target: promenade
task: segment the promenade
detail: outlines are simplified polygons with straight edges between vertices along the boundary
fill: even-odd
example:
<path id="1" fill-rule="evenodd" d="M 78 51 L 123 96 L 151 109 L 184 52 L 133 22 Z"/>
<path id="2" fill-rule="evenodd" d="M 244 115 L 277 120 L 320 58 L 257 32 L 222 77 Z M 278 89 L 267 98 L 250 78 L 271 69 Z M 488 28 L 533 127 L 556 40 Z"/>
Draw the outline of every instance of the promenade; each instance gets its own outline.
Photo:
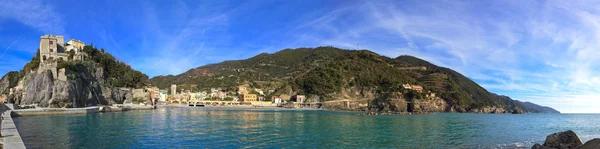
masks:
<path id="1" fill-rule="evenodd" d="M 23 141 L 13 120 L 11 115 L 13 110 L 14 110 L 14 106 L 11 104 L 1 104 L 0 108 L 2 113 L 0 121 L 1 121 L 0 132 L 2 141 L 3 148 L 10 149 L 24 149 L 26 148 Z"/>

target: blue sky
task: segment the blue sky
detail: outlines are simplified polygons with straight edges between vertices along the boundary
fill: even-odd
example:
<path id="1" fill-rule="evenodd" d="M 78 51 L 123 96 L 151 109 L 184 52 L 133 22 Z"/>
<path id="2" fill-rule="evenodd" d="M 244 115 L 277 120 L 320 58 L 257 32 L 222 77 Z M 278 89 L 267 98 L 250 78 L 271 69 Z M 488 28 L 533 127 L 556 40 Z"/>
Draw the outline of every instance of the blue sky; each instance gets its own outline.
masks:
<path id="1" fill-rule="evenodd" d="M 368 49 L 390 57 L 406 54 L 417 56 L 438 65 L 451 68 L 469 77 L 490 91 L 524 101 L 529 101 L 555 108 L 563 112 L 578 113 L 600 113 L 600 9 L 597 3 L 582 1 L 428 1 L 379 0 L 375 1 L 334 0 L 320 1 L 307 0 L 289 1 L 276 0 L 234 1 L 219 0 L 165 1 L 130 0 L 85 1 L 65 0 L 50 1 L 28 0 L 0 0 L 0 74 L 19 69 L 31 59 L 38 47 L 39 37 L 45 34 L 61 34 L 67 39 L 75 38 L 105 49 L 134 68 L 151 76 L 182 73 L 188 69 L 225 60 L 245 59 L 263 52 L 271 53 L 285 48 L 312 47 L 326 45 L 354 49 Z"/>

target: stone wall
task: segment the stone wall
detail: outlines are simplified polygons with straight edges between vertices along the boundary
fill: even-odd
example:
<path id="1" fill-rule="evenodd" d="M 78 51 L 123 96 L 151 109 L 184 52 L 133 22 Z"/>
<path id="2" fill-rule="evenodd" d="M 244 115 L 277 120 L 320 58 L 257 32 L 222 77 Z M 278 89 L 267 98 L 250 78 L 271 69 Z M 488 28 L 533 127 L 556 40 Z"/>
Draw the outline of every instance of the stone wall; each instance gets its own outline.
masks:
<path id="1" fill-rule="evenodd" d="M 67 81 L 67 78 L 65 74 L 65 68 L 62 68 L 58 70 L 57 79 L 63 81 Z"/>

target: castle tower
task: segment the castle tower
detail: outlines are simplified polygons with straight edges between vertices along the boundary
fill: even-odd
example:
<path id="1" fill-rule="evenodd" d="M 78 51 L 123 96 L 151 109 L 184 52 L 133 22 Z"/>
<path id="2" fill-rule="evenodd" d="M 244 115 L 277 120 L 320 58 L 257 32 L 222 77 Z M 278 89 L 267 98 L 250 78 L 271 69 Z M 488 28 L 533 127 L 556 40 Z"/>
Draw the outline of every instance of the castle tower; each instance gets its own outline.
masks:
<path id="1" fill-rule="evenodd" d="M 40 62 L 43 63 L 51 59 L 58 59 L 58 53 L 60 52 L 64 52 L 64 38 L 63 36 L 45 35 L 40 37 L 40 43 L 39 51 L 40 55 Z"/>

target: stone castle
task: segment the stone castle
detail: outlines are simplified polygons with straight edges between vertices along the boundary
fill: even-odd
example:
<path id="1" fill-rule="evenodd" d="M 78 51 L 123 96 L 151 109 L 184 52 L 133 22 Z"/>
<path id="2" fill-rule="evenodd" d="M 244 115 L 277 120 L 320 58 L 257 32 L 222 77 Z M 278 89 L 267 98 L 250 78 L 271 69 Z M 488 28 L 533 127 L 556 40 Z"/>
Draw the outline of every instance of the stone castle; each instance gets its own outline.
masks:
<path id="1" fill-rule="evenodd" d="M 37 73 L 39 74 L 45 71 L 50 70 L 52 73 L 53 79 L 57 79 L 61 80 L 66 81 L 65 71 L 64 68 L 59 70 L 57 68 L 57 61 L 66 61 L 83 60 L 88 56 L 83 50 L 85 43 L 79 40 L 72 39 L 66 43 L 64 41 L 64 36 L 46 35 L 40 37 L 40 48 L 39 46 L 40 62 L 39 67 Z M 69 58 L 71 53 L 73 53 L 72 58 Z"/>
<path id="2" fill-rule="evenodd" d="M 43 64 L 49 61 L 58 60 L 60 59 L 65 60 L 69 60 L 69 56 L 71 51 L 73 51 L 73 56 L 71 60 L 82 60 L 85 58 L 86 54 L 82 51 L 85 44 L 84 42 L 78 40 L 72 39 L 65 43 L 63 36 L 45 35 L 40 37 L 40 43 L 39 51 L 40 55 L 40 64 Z"/>

